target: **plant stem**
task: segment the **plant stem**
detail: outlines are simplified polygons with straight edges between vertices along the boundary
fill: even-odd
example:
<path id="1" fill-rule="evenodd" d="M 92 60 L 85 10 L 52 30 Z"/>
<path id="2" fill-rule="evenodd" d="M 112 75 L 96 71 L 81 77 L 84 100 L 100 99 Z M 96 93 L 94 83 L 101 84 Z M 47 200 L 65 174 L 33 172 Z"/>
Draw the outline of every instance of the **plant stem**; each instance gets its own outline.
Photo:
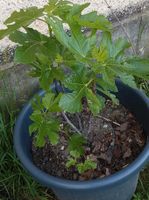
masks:
<path id="1" fill-rule="evenodd" d="M 136 51 L 134 47 L 130 37 L 126 29 L 115 13 L 113 11 L 111 7 L 107 1 L 108 0 L 104 0 L 104 1 L 109 9 L 110 9 L 111 12 L 114 16 L 120 25 L 125 34 L 127 38 L 131 44 L 132 50 L 134 54 L 135 55 L 136 55 Z"/>
<path id="2" fill-rule="evenodd" d="M 139 29 L 137 37 L 136 48 L 137 55 L 139 55 L 139 49 L 142 36 L 144 30 L 146 25 L 147 24 L 143 23 L 143 19 L 142 15 L 141 15 L 139 23 Z M 142 10 L 142 9 L 141 8 L 141 10 Z"/>
<path id="3" fill-rule="evenodd" d="M 118 126 L 120 126 L 120 124 L 116 122 L 102 116 L 98 115 L 97 117 L 104 120 L 108 122 L 110 122 L 115 125 Z"/>
<path id="4" fill-rule="evenodd" d="M 91 131 L 91 123 L 92 119 L 90 114 L 89 123 L 89 125 L 87 134 L 89 135 Z"/>
<path id="5" fill-rule="evenodd" d="M 76 115 L 79 125 L 81 132 L 83 129 L 82 123 L 80 117 L 78 113 L 76 113 Z"/>
<path id="6" fill-rule="evenodd" d="M 78 134 L 82 135 L 82 134 L 77 128 L 69 119 L 65 113 L 66 112 L 62 112 L 62 114 L 67 123 L 74 129 L 72 130 L 75 130 Z"/>

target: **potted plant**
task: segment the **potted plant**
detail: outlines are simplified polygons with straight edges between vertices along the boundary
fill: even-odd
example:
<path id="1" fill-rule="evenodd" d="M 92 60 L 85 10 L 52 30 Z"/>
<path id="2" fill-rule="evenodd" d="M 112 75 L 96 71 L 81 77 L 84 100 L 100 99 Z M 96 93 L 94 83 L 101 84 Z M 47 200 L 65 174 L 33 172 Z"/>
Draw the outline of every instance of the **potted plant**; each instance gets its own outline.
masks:
<path id="1" fill-rule="evenodd" d="M 0 31 L 0 39 L 7 36 L 14 42 L 18 44 L 15 54 L 14 62 L 29 64 L 31 67 L 30 75 L 39 78 L 40 86 L 42 90 L 24 107 L 17 120 L 14 132 L 14 145 L 18 156 L 21 161 L 30 174 L 42 184 L 52 189 L 60 200 L 130 200 L 136 188 L 139 173 L 141 169 L 149 159 L 149 145 L 147 141 L 147 135 L 149 131 L 149 100 L 143 93 L 138 90 L 135 81 L 136 77 L 148 79 L 149 75 L 149 60 L 132 56 L 126 56 L 125 52 L 131 45 L 124 39 L 120 38 L 114 41 L 111 36 L 112 26 L 110 22 L 102 15 L 98 15 L 95 11 L 84 15 L 82 12 L 89 4 L 78 5 L 64 0 L 52 0 L 42 8 L 31 7 L 25 10 L 15 11 L 5 22 L 7 29 Z M 42 21 L 47 24 L 49 35 L 45 35 L 29 27 L 34 20 Z M 82 27 L 91 29 L 87 34 L 82 31 Z M 100 36 L 97 38 L 97 30 L 100 30 Z M 65 30 L 66 27 L 70 30 L 68 34 Z"/>

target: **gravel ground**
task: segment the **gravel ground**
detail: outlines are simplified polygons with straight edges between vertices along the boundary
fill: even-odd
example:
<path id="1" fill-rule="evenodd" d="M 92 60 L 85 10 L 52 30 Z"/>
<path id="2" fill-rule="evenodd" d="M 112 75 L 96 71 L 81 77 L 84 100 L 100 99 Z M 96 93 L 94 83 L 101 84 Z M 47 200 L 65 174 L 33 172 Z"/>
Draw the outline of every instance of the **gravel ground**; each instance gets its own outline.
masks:
<path id="1" fill-rule="evenodd" d="M 25 8 L 31 6 L 36 6 L 41 7 L 49 1 L 47 0 L 31 0 L 33 1 L 27 0 L 0 0 L 0 11 L 1 9 L 0 16 L 0 29 L 6 28 L 5 27 L 3 24 L 4 20 L 15 10 L 19 10 L 21 8 Z M 117 12 L 122 12 L 120 13 L 127 12 L 129 9 L 131 12 L 132 13 L 134 9 L 140 6 L 144 5 L 145 2 L 148 2 L 148 0 L 107 0 L 107 1 L 113 10 Z M 105 3 L 105 1 L 103 0 L 70 0 L 73 2 L 78 3 L 82 3 L 89 2 L 91 3 L 89 8 L 85 11 L 93 10 L 97 10 L 99 13 L 103 14 L 108 15 L 110 14 L 110 10 Z M 3 39 L 5 40 L 0 41 L 0 50 L 5 49 L 8 45 L 12 45 L 8 39 L 8 38 Z M 46 33 L 46 27 L 44 27 L 42 23 L 36 23 L 35 25 L 36 27 L 41 29 L 42 30 Z"/>

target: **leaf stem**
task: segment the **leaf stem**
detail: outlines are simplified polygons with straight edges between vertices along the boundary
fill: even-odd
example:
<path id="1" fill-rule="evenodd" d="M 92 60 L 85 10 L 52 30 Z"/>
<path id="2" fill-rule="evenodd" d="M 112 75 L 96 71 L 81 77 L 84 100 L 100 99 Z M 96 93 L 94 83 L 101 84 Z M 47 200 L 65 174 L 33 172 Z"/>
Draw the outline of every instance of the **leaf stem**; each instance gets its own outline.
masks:
<path id="1" fill-rule="evenodd" d="M 66 121 L 73 129 L 74 130 L 79 134 L 82 135 L 82 134 L 77 128 L 69 119 L 65 113 L 66 112 L 62 112 L 62 115 Z"/>
<path id="2" fill-rule="evenodd" d="M 98 115 L 97 117 L 104 120 L 108 122 L 110 122 L 117 126 L 120 126 L 120 124 L 116 122 L 102 116 Z"/>
<path id="3" fill-rule="evenodd" d="M 83 129 L 82 123 L 80 117 L 78 113 L 76 113 L 76 115 L 79 125 L 81 132 Z"/>
<path id="4" fill-rule="evenodd" d="M 92 121 L 91 114 L 89 120 L 89 125 L 87 134 L 89 135 L 91 131 L 91 127 L 92 123 L 91 124 Z"/>

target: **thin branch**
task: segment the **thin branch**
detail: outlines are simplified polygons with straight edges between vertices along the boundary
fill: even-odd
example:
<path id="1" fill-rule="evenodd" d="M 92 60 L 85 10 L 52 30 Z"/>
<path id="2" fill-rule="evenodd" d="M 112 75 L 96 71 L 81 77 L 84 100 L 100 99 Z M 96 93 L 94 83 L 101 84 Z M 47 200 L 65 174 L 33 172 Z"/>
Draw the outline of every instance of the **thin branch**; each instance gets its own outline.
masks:
<path id="1" fill-rule="evenodd" d="M 91 114 L 89 120 L 89 125 L 87 134 L 89 135 L 91 131 L 91 127 L 92 123 L 90 122 L 92 121 Z"/>
<path id="2" fill-rule="evenodd" d="M 77 132 L 78 134 L 82 135 L 82 134 L 77 128 L 69 119 L 65 113 L 66 112 L 62 112 L 62 114 L 67 123 L 71 126 L 73 130 Z"/>
<path id="3" fill-rule="evenodd" d="M 82 123 L 80 117 L 78 113 L 76 113 L 76 115 L 79 125 L 81 132 L 83 130 Z"/>
<path id="4" fill-rule="evenodd" d="M 131 40 L 130 36 L 127 31 L 123 24 L 122 23 L 117 16 L 113 11 L 112 8 L 107 1 L 108 0 L 104 0 L 104 1 L 109 9 L 110 9 L 111 12 L 114 16 L 120 25 L 123 30 L 125 34 L 132 46 L 131 45 L 132 48 L 132 52 L 133 50 L 134 55 L 136 55 L 136 51 Z"/>
<path id="5" fill-rule="evenodd" d="M 111 150 L 113 150 L 115 145 L 116 135 L 115 136 L 115 131 L 113 129 L 112 134 L 112 140 L 113 140 L 111 144 Z"/>
<path id="6" fill-rule="evenodd" d="M 105 121 L 110 122 L 115 125 L 118 126 L 120 126 L 120 124 L 116 122 L 102 116 L 98 115 L 97 117 L 104 120 Z"/>
<path id="7" fill-rule="evenodd" d="M 143 23 L 143 15 L 142 17 L 143 13 L 143 4 L 141 7 L 141 14 L 139 22 L 139 29 L 137 37 L 136 47 L 136 51 L 139 56 L 140 51 L 139 53 L 139 51 L 140 43 L 144 29 L 145 29 L 146 23 Z"/>

